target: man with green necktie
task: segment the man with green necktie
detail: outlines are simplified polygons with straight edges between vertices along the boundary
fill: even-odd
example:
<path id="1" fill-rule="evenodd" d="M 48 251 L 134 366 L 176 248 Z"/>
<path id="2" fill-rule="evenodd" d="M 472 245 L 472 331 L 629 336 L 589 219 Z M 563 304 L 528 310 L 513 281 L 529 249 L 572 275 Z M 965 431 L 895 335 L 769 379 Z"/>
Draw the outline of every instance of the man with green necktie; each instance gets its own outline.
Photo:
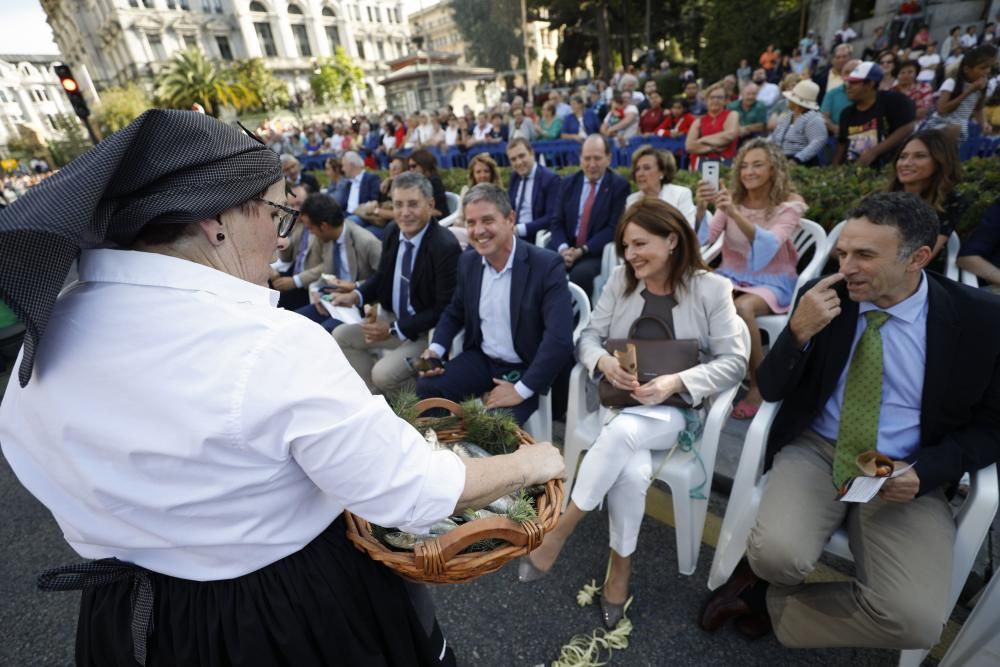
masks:
<path id="1" fill-rule="evenodd" d="M 840 271 L 804 287 L 790 320 L 759 369 L 759 386 L 766 401 L 783 401 L 769 435 L 766 461 L 768 480 L 747 546 L 747 556 L 727 583 L 714 592 L 701 616 L 701 626 L 711 632 L 733 618 L 740 633 L 757 638 L 773 630 L 783 645 L 794 647 L 930 648 L 936 644 L 947 618 L 955 524 L 948 501 L 962 475 L 1000 461 L 1000 335 L 1000 299 L 926 271 L 939 222 L 932 208 L 906 192 L 870 195 L 851 211 L 834 250 Z M 865 504 L 839 501 L 838 490 L 860 472 L 858 455 L 872 450 L 889 458 L 897 469 L 913 466 L 885 483 L 877 496 Z M 805 584 L 832 533 L 844 525 L 856 565 L 855 580 Z"/>

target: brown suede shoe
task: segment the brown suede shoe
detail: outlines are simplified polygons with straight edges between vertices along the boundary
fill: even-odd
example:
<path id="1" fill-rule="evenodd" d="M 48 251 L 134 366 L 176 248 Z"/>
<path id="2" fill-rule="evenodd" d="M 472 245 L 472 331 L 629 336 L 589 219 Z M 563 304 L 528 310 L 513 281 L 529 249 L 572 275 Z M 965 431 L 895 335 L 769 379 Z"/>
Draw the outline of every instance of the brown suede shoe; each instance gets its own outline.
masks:
<path id="1" fill-rule="evenodd" d="M 733 622 L 736 629 L 741 635 L 750 640 L 757 640 L 767 636 L 773 633 L 772 623 L 768 613 L 765 611 L 752 611 L 748 614 L 740 617 Z"/>
<path id="2" fill-rule="evenodd" d="M 746 560 L 742 560 L 728 581 L 711 595 L 702 611 L 699 621 L 700 628 L 708 632 L 714 632 L 731 620 L 750 614 L 752 610 L 748 604 L 740 595 L 751 588 L 758 580 Z"/>

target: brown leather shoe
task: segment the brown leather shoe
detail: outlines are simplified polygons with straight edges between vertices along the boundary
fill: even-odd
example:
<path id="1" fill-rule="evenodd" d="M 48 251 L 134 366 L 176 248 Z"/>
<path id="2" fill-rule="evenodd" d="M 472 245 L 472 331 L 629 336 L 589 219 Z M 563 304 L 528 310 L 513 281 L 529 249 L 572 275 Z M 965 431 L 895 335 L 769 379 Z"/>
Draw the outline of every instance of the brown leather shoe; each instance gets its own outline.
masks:
<path id="1" fill-rule="evenodd" d="M 714 632 L 731 620 L 750 614 L 752 610 L 748 604 L 740 595 L 751 588 L 758 580 L 747 562 L 742 560 L 728 581 L 711 595 L 702 611 L 699 621 L 700 628 L 708 632 Z"/>
<path id="2" fill-rule="evenodd" d="M 748 614 L 740 617 L 733 622 L 736 629 L 741 635 L 750 640 L 757 640 L 767 636 L 773 633 L 772 623 L 768 613 L 765 611 L 753 611 Z"/>

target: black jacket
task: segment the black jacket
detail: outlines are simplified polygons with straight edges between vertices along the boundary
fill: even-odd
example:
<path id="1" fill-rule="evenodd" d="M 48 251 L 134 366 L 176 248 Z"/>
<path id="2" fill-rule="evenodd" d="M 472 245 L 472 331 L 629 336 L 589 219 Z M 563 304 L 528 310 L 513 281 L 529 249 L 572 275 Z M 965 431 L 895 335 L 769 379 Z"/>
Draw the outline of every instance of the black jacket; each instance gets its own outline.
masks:
<path id="1" fill-rule="evenodd" d="M 977 470 L 1000 460 L 1000 299 L 982 290 L 971 288 L 930 272 L 924 272 L 928 281 L 927 352 L 921 407 L 920 446 L 913 458 L 920 481 L 920 494 L 959 479 L 963 473 Z M 838 289 L 843 311 L 801 351 L 786 326 L 758 370 L 758 383 L 765 401 L 783 401 L 769 435 L 766 463 L 768 468 L 776 452 L 811 424 L 834 391 L 850 355 L 860 305 L 848 299 L 842 282 Z M 815 280 L 805 286 L 800 295 L 812 287 Z"/>
<path id="2" fill-rule="evenodd" d="M 435 326 L 442 313 L 449 303 L 455 290 L 457 266 L 461 248 L 456 238 L 448 229 L 440 227 L 435 221 L 431 221 L 415 257 L 411 277 L 410 301 L 416 314 L 397 324 L 400 330 L 408 339 L 415 340 Z M 360 285 L 359 290 L 366 304 L 378 301 L 384 310 L 395 312 L 393 288 L 395 268 L 399 245 L 399 229 L 396 223 L 390 223 L 386 228 L 378 270 Z"/>

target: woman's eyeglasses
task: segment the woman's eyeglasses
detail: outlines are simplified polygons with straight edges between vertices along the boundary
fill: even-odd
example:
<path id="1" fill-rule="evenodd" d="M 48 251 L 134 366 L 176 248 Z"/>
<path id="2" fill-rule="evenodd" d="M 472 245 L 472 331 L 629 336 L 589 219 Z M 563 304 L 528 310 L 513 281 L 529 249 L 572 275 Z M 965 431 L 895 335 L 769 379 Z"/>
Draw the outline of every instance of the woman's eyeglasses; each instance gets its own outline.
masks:
<path id="1" fill-rule="evenodd" d="M 299 215 L 299 211 L 283 205 L 272 202 L 262 198 L 258 198 L 258 200 L 283 212 L 278 223 L 277 233 L 280 238 L 287 238 L 293 227 Z"/>

